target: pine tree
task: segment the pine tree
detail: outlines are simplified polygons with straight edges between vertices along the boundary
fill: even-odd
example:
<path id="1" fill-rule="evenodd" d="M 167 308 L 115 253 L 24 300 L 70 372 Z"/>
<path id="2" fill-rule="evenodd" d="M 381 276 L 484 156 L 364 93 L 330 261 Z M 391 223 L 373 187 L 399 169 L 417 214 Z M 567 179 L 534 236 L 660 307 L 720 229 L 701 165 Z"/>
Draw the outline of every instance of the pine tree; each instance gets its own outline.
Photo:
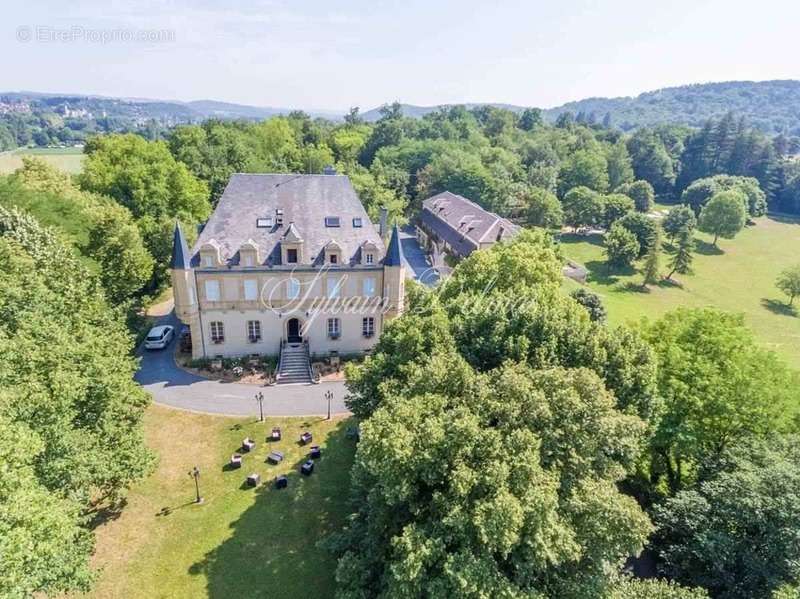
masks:
<path id="1" fill-rule="evenodd" d="M 672 257 L 670 264 L 671 271 L 666 278 L 670 279 L 675 272 L 682 274 L 687 274 L 691 272 L 691 265 L 693 260 L 694 242 L 692 230 L 686 229 L 680 232 L 677 238 L 677 242 L 671 251 Z"/>
<path id="2" fill-rule="evenodd" d="M 656 228 L 652 236 L 648 251 L 645 258 L 642 287 L 645 288 L 649 285 L 657 283 L 660 277 L 660 264 L 661 236 L 660 229 Z"/>

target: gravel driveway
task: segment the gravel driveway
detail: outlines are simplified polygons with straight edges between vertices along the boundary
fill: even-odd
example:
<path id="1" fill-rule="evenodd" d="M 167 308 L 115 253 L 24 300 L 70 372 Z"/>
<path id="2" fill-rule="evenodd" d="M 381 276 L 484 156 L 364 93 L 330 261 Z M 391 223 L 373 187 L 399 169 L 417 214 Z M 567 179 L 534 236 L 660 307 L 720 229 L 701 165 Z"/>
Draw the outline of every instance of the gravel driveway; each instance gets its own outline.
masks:
<path id="1" fill-rule="evenodd" d="M 332 414 L 345 414 L 349 413 L 344 403 L 345 387 L 343 382 L 330 382 L 313 385 L 309 384 L 264 386 L 210 380 L 187 372 L 177 367 L 173 358 L 175 338 L 165 350 L 145 350 L 141 346 L 136 353 L 141 357 L 140 368 L 135 378 L 153 397 L 155 403 L 176 408 L 218 415 L 241 416 L 258 416 L 259 409 L 254 397 L 260 390 L 264 395 L 263 407 L 265 416 L 307 416 L 327 414 L 327 401 L 323 396 L 329 389 L 334 395 L 331 405 Z M 181 325 L 173 312 L 159 319 L 158 325 L 172 325 L 179 331 Z"/>

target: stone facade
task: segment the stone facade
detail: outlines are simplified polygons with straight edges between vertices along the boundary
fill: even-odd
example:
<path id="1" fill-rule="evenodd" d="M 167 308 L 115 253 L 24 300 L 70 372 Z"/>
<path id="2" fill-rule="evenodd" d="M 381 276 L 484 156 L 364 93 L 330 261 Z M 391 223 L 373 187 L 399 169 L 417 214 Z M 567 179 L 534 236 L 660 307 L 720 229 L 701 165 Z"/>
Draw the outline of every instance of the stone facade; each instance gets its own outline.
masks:
<path id="1" fill-rule="evenodd" d="M 176 224 L 171 275 L 177 316 L 191 329 L 194 358 L 228 357 L 279 353 L 282 342 L 306 342 L 312 356 L 325 356 L 335 351 L 342 355 L 368 352 L 376 342 L 386 322 L 403 311 L 405 270 L 396 226 L 386 251 L 381 234 L 374 228 L 346 178 L 335 175 L 233 175 L 255 179 L 229 185 L 191 252 L 180 229 Z M 276 182 L 294 186 L 291 194 L 275 193 Z M 316 180 L 295 186 L 297 180 L 312 177 Z M 247 189 L 250 197 L 240 203 L 242 189 Z M 337 226 L 330 226 L 329 218 L 338 218 Z M 262 227 L 266 218 L 272 218 L 271 225 Z M 281 222 L 275 216 L 279 211 L 284 217 Z"/>

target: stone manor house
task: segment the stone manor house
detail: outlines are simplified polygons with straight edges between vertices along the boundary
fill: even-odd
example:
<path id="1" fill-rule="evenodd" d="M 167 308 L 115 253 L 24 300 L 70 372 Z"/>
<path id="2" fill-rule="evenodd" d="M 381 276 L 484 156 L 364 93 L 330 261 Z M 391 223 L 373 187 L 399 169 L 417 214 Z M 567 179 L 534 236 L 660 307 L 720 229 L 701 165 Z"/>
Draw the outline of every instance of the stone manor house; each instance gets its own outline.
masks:
<path id="1" fill-rule="evenodd" d="M 376 344 L 385 323 L 403 311 L 405 268 L 397 227 L 387 231 L 385 212 L 378 231 L 367 215 L 348 178 L 328 169 L 321 175 L 273 174 L 234 174 L 191 251 L 179 226 L 175 230 L 171 273 L 177 317 L 191 329 L 193 358 L 227 357 L 298 352 L 308 357 L 362 353 Z"/>

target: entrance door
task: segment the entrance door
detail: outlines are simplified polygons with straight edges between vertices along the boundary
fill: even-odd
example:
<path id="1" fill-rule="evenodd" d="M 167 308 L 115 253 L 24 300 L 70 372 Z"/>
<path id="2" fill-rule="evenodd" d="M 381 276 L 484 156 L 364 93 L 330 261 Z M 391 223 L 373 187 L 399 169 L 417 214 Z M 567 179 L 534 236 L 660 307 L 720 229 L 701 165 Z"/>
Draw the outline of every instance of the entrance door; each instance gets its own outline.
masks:
<path id="1" fill-rule="evenodd" d="M 298 318 L 291 318 L 287 323 L 287 341 L 290 343 L 298 343 L 302 342 L 302 338 L 300 335 L 300 324 Z"/>

